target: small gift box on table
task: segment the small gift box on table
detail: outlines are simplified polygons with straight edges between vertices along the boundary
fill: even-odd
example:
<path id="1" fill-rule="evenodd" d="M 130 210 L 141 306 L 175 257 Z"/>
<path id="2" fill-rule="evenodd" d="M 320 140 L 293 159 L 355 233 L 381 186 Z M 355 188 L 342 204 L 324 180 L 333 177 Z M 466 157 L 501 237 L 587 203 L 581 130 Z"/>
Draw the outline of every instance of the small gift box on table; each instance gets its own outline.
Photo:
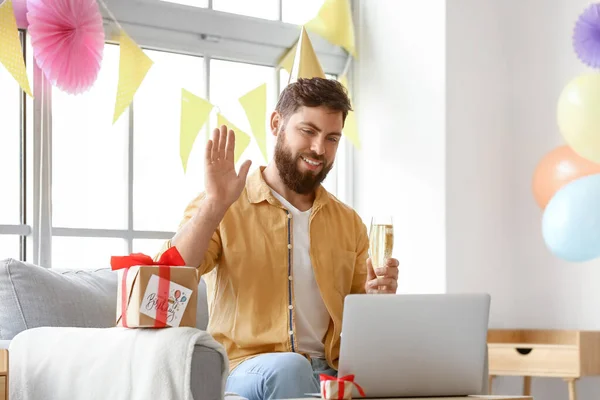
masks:
<path id="1" fill-rule="evenodd" d="M 111 256 L 111 269 L 119 271 L 116 314 L 117 318 L 117 326 L 132 328 L 157 328 L 189 326 L 196 327 L 196 317 L 198 278 L 195 268 L 184 266 L 185 262 L 176 248 L 171 246 L 156 262 L 149 256 L 139 253 L 132 254 L 128 256 Z"/>
<path id="2" fill-rule="evenodd" d="M 365 394 L 362 388 L 358 384 L 354 382 L 354 375 L 348 375 L 338 378 L 323 374 L 320 374 L 320 382 L 321 396 L 323 399 L 334 400 L 343 400 L 352 399 L 353 386 L 356 386 L 361 396 L 365 397 Z"/>

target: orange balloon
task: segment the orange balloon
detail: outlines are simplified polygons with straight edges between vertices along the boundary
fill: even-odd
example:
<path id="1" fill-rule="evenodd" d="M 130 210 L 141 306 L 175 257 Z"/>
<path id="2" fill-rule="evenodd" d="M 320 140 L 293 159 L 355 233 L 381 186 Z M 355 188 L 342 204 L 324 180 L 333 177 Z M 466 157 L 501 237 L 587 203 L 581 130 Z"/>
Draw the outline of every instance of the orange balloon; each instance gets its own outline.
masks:
<path id="1" fill-rule="evenodd" d="M 544 209 L 549 201 L 558 190 L 568 183 L 578 178 L 594 174 L 600 173 L 600 164 L 598 164 L 583 158 L 575 153 L 569 146 L 565 145 L 557 148 L 546 154 L 540 161 L 535 170 L 533 177 L 532 188 L 535 199 L 540 208 Z"/>

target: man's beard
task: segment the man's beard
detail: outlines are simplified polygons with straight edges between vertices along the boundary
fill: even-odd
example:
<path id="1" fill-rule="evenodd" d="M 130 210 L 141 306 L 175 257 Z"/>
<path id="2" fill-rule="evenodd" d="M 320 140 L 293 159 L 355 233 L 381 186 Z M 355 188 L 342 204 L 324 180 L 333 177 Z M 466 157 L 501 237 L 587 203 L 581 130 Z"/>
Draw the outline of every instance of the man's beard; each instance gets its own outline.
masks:
<path id="1" fill-rule="evenodd" d="M 280 176 L 285 185 L 291 190 L 299 194 L 310 194 L 324 181 L 328 173 L 333 167 L 333 162 L 327 166 L 325 158 L 314 153 L 306 154 L 302 154 L 302 156 L 324 163 L 321 169 L 316 175 L 310 171 L 304 172 L 299 171 L 297 165 L 301 155 L 294 156 L 289 149 L 285 145 L 285 130 L 280 130 L 275 147 L 274 158 Z"/>

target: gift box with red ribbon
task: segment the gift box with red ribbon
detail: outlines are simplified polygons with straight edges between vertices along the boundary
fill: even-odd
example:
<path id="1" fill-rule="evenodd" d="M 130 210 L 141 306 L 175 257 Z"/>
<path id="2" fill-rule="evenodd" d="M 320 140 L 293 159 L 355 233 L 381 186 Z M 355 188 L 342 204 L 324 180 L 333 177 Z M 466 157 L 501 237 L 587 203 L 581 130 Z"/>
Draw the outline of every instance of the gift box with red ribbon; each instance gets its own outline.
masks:
<path id="1" fill-rule="evenodd" d="M 320 382 L 321 396 L 323 399 L 334 400 L 341 400 L 352 399 L 353 388 L 356 387 L 361 396 L 365 397 L 364 389 L 354 382 L 354 375 L 348 375 L 338 378 L 323 374 L 320 374 Z"/>
<path id="2" fill-rule="evenodd" d="M 119 278 L 116 313 L 117 318 L 116 325 L 131 328 L 160 328 L 185 326 L 196 327 L 196 320 L 198 277 L 195 268 L 185 266 L 183 258 L 174 246 L 163 253 L 159 260 L 155 261 L 149 256 L 139 253 L 135 253 L 128 256 L 111 256 L 111 270 L 118 270 Z"/>

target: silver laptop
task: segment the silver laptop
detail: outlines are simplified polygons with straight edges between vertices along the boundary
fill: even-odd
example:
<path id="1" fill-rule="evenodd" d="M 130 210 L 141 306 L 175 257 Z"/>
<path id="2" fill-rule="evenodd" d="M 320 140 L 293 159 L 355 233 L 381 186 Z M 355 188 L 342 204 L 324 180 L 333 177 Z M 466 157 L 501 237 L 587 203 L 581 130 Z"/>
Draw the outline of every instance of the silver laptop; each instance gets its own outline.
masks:
<path id="1" fill-rule="evenodd" d="M 364 389 L 366 398 L 439 396 L 458 396 L 487 394 L 487 334 L 490 304 L 490 295 L 484 294 L 375 295 L 348 295 L 345 299 L 338 376 L 355 375 L 355 381 Z M 354 390 L 353 397 L 361 397 L 358 391 Z"/>

